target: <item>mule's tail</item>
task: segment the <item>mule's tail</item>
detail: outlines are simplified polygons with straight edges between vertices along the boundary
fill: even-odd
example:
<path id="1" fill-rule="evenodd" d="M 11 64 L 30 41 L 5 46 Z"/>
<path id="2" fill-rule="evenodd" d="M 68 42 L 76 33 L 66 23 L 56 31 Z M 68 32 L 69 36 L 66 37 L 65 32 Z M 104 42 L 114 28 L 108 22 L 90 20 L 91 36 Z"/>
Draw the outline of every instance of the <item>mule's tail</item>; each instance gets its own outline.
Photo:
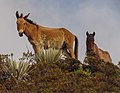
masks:
<path id="1" fill-rule="evenodd" d="M 78 59 L 78 39 L 76 35 L 75 38 L 75 43 L 74 50 L 75 58 Z"/>

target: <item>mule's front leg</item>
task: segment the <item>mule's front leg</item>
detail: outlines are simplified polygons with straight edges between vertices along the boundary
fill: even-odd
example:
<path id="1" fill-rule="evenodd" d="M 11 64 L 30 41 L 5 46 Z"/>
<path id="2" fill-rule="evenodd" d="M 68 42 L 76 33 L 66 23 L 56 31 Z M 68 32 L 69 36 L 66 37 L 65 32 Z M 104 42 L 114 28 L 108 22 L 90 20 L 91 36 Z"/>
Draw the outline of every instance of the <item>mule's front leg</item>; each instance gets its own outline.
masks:
<path id="1" fill-rule="evenodd" d="M 39 55 L 41 50 L 39 46 L 35 46 L 33 47 L 35 54 Z"/>

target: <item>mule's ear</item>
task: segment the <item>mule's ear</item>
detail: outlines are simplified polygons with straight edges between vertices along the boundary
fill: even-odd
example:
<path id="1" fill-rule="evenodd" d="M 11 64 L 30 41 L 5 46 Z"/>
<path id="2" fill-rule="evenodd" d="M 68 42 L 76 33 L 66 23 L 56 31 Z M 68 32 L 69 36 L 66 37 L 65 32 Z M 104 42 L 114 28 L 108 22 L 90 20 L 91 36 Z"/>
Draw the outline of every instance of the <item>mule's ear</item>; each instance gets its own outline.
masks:
<path id="1" fill-rule="evenodd" d="M 21 13 L 20 18 L 24 17 L 23 16 L 23 13 Z"/>
<path id="2" fill-rule="evenodd" d="M 88 37 L 89 34 L 87 30 L 86 34 Z"/>
<path id="3" fill-rule="evenodd" d="M 19 18 L 19 14 L 17 10 L 16 13 L 16 17 Z"/>
<path id="4" fill-rule="evenodd" d="M 93 32 L 93 36 L 95 36 L 95 32 Z"/>
<path id="5" fill-rule="evenodd" d="M 29 12 L 25 17 L 24 15 L 24 19 L 28 19 L 27 18 L 30 14 Z"/>

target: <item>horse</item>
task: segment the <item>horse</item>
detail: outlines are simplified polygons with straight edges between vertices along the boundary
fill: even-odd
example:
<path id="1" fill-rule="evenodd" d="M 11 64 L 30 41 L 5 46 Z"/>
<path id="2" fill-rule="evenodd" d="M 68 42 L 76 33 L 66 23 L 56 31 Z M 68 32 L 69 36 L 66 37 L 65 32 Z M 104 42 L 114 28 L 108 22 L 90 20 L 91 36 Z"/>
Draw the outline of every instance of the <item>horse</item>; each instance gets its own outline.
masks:
<path id="1" fill-rule="evenodd" d="M 28 40 L 31 44 L 35 53 L 35 54 L 39 54 L 41 50 L 41 49 L 45 48 L 43 49 L 54 48 L 59 49 L 61 48 L 63 43 L 65 42 L 68 46 L 70 53 L 71 57 L 77 59 L 78 59 L 78 40 L 77 36 L 72 34 L 70 31 L 65 28 L 51 28 L 42 26 L 35 23 L 29 19 L 28 20 L 28 16 L 31 14 L 29 13 L 26 15 L 24 17 L 22 12 L 19 16 L 18 10 L 17 12 L 16 10 L 16 14 L 17 22 L 16 20 L 17 25 L 17 29 L 20 37 L 24 36 L 23 35 L 23 34 L 27 36 L 28 38 Z M 75 41 L 74 49 L 73 50 L 73 45 Z"/>
<path id="2" fill-rule="evenodd" d="M 87 51 L 86 49 L 87 55 L 90 53 L 94 53 L 94 56 L 97 58 L 95 59 L 102 60 L 105 62 L 112 62 L 112 60 L 109 53 L 108 52 L 103 50 L 99 48 L 98 47 L 94 42 L 95 41 L 94 36 L 95 36 L 95 32 L 89 34 L 87 30 L 86 34 L 87 36 L 86 41 L 86 45 Z M 92 54 L 92 56 L 93 56 L 93 55 Z"/>

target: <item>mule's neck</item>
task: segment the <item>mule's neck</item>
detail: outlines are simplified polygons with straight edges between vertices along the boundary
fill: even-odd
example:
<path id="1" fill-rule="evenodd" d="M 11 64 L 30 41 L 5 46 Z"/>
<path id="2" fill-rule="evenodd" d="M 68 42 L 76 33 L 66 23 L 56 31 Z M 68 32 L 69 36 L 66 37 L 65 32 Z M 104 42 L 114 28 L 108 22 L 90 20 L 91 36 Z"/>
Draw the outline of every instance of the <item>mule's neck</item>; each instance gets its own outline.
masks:
<path id="1" fill-rule="evenodd" d="M 26 21 L 26 24 L 24 33 L 29 39 L 33 39 L 35 34 L 36 32 L 37 34 L 37 29 L 38 29 L 36 25 L 32 24 L 30 24 L 30 23 Z"/>

